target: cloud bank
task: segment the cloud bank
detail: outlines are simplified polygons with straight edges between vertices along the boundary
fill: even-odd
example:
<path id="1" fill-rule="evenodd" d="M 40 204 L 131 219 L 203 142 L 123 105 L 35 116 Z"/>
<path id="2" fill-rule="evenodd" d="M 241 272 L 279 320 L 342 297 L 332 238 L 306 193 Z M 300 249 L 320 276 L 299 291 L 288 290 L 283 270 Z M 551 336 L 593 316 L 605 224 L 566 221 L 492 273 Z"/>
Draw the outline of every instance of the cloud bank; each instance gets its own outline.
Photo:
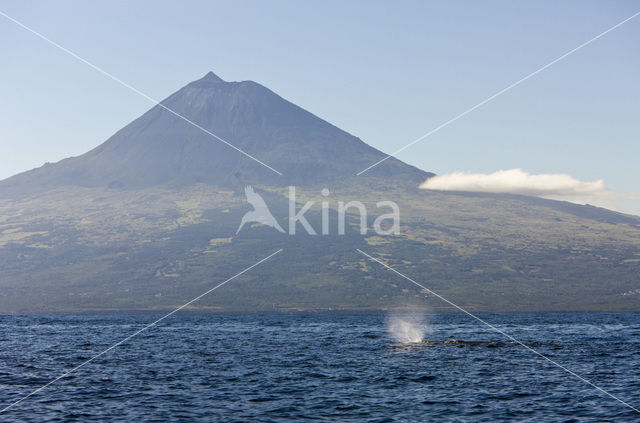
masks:
<path id="1" fill-rule="evenodd" d="M 600 180 L 593 182 L 583 182 L 565 174 L 544 174 L 532 175 L 520 169 L 511 169 L 509 170 L 502 170 L 489 174 L 456 172 L 433 177 L 424 182 L 420 187 L 426 189 L 453 191 L 469 191 L 480 192 L 511 193 L 536 196 L 582 196 L 605 192 L 604 182 Z"/>
<path id="2" fill-rule="evenodd" d="M 434 176 L 419 186 L 423 189 L 451 191 L 462 191 L 504 193 L 509 193 L 534 196 L 551 199 L 568 201 L 580 204 L 589 204 L 633 214 L 640 214 L 640 196 L 636 193 L 625 193 L 608 190 L 602 180 L 591 182 L 584 182 L 565 174 L 530 174 L 520 169 L 512 169 L 508 170 L 502 170 L 489 174 L 458 172 Z"/>

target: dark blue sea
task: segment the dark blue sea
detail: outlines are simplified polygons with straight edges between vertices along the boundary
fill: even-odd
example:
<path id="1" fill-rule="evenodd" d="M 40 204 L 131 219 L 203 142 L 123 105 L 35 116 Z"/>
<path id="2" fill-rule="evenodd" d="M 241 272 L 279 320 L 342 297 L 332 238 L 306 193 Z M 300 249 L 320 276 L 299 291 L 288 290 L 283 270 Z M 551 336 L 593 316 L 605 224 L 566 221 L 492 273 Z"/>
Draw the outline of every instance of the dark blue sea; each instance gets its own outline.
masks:
<path id="1" fill-rule="evenodd" d="M 176 314 L 0 414 L 0 421 L 50 422 L 67 421 L 120 421 L 124 422 L 207 421 L 243 422 L 250 421 L 378 421 L 520 421 L 543 422 L 603 421 L 640 422 L 640 415 L 620 402 L 462 313 L 423 315 L 424 340 L 483 340 L 491 343 L 474 345 L 447 343 L 421 344 L 399 343 L 388 330 L 388 316 L 384 313 L 364 314 L 280 314 L 264 315 Z M 484 314 L 480 317 L 635 408 L 640 408 L 640 314 L 566 313 L 537 314 Z M 99 315 L 0 315 L 0 407 L 2 409 L 158 318 L 163 314 Z"/>

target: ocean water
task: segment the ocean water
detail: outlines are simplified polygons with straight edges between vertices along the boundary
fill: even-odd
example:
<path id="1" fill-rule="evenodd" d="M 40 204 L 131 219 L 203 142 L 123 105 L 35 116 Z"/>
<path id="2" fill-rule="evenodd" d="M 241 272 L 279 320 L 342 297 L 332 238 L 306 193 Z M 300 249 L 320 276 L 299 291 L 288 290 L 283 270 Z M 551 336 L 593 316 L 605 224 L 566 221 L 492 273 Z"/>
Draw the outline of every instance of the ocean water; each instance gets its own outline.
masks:
<path id="1" fill-rule="evenodd" d="M 533 421 L 640 421 L 640 414 L 469 317 L 458 314 L 425 315 L 411 321 L 428 340 L 480 340 L 494 343 L 477 345 L 401 343 L 387 329 L 399 326 L 383 313 L 366 314 L 299 314 L 259 315 L 176 314 L 1 414 L 0 421 L 52 422 L 57 421 L 265 421 Z M 640 408 L 640 314 L 568 313 L 537 314 L 484 314 L 480 316 L 543 354 L 636 408 Z M 161 316 L 149 314 L 101 315 L 0 315 L 0 409 L 10 404 Z"/>

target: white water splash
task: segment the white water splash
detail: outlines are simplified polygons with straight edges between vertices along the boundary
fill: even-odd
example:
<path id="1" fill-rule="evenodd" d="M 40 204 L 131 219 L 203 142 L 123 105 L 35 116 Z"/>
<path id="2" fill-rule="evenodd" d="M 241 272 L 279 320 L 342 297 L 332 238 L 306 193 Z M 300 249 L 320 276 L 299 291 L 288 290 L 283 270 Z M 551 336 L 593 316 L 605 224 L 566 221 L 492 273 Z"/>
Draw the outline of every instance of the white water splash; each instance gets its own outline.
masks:
<path id="1" fill-rule="evenodd" d="M 424 313 L 415 311 L 411 312 L 404 311 L 400 312 L 396 311 L 388 315 L 386 319 L 386 325 L 389 335 L 398 342 L 403 343 L 418 343 L 423 341 L 425 333 L 429 330 Z"/>

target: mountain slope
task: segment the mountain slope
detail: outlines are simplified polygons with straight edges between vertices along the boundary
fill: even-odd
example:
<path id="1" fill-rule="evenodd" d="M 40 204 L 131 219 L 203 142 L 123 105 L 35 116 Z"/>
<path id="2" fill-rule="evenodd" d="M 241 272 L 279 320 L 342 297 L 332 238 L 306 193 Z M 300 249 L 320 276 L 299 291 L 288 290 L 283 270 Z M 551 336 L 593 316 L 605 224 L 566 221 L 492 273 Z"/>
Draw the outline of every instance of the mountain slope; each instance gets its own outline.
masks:
<path id="1" fill-rule="evenodd" d="M 358 253 L 357 249 L 367 252 L 457 304 L 474 311 L 591 310 L 640 310 L 640 218 L 598 208 L 517 195 L 425 191 L 416 188 L 429 174 L 391 158 L 360 177 L 354 173 L 386 156 L 358 139 L 303 110 L 254 82 L 227 83 L 210 73 L 167 98 L 163 103 L 284 173 L 281 177 L 157 106 L 88 153 L 17 175 L 0 183 L 0 312 L 167 309 L 179 306 L 281 248 L 283 252 L 194 304 L 195 309 L 218 310 L 375 309 L 424 305 L 450 311 L 447 305 Z M 297 211 L 309 200 L 315 203 L 305 215 L 318 234 L 325 220 L 320 204 L 327 202 L 329 235 L 309 235 L 299 224 L 295 235 L 283 234 L 270 227 L 249 224 L 235 234 L 244 214 L 251 210 L 242 190 L 245 184 L 252 184 L 283 228 L 289 228 L 288 185 L 296 185 Z M 377 203 L 386 199 L 397 203 L 400 210 L 400 234 L 382 237 L 372 232 L 374 218 L 382 212 Z M 346 234 L 339 235 L 338 203 L 359 200 L 366 206 L 368 233 L 358 231 L 359 215 L 351 208 L 346 215 Z"/>
<path id="2" fill-rule="evenodd" d="M 266 183 L 278 185 L 299 185 L 324 184 L 354 176 L 357 171 L 387 156 L 360 140 L 280 97 L 268 89 L 252 81 L 226 82 L 210 72 L 201 79 L 187 85 L 160 103 L 282 173 L 281 176 L 161 107 L 156 106 L 118 132 L 101 145 L 84 154 L 17 175 L 0 183 L 0 192 L 17 194 L 67 185 L 93 187 L 107 186 L 132 189 L 163 185 L 186 186 L 200 182 L 224 186 L 241 186 L 245 184 Z M 429 174 L 392 158 L 371 170 L 371 176 L 385 177 L 404 182 L 422 182 Z"/>
<path id="3" fill-rule="evenodd" d="M 399 187 L 383 195 L 397 202 L 401 211 L 401 233 L 396 236 L 359 235 L 357 216 L 349 216 L 346 235 L 336 235 L 338 222 L 335 210 L 336 201 L 359 198 L 372 213 L 369 218 L 370 228 L 380 193 L 360 185 L 338 187 L 330 194 L 330 235 L 307 235 L 301 226 L 294 237 L 263 226 L 248 226 L 235 235 L 243 215 L 251 209 L 243 195 L 230 189 L 200 183 L 187 188 L 155 187 L 137 190 L 63 187 L 18 201 L 0 199 L 0 312 L 168 309 L 179 306 L 281 248 L 283 252 L 193 305 L 196 309 L 215 310 L 373 309 L 427 304 L 435 310 L 456 311 L 358 253 L 356 248 L 369 253 L 459 305 L 477 311 L 596 310 L 640 310 L 640 220 L 602 210 L 590 217 L 578 216 L 568 204 L 522 196 L 428 192 Z M 286 229 L 288 213 L 285 188 L 256 187 L 281 225 Z M 314 189 L 297 189 L 298 198 L 317 203 L 305 216 L 318 233 L 321 226 L 320 193 Z"/>

